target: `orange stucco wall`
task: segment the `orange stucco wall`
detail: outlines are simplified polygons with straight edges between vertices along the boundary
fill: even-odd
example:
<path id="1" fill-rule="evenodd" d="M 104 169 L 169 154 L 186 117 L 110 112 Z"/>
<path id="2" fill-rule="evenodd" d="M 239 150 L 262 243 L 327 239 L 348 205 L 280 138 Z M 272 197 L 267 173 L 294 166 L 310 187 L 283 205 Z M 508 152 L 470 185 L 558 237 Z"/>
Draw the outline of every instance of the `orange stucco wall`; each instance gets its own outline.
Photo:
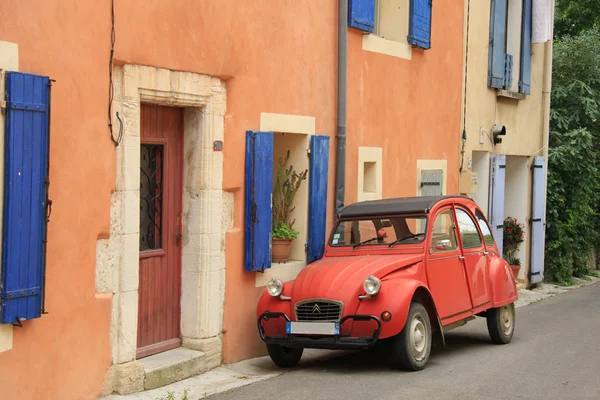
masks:
<path id="1" fill-rule="evenodd" d="M 49 75 L 57 81 L 53 88 L 50 198 L 55 202 L 49 230 L 47 296 L 48 315 L 14 330 L 14 349 L 0 354 L 0 382 L 4 398 L 90 399 L 99 394 L 104 375 L 111 362 L 109 331 L 111 312 L 111 295 L 95 295 L 95 251 L 97 238 L 108 236 L 110 195 L 115 185 L 115 151 L 107 132 L 108 63 L 110 28 L 110 2 L 65 0 L 58 2 L 5 0 L 0 3 L 0 40 L 19 44 L 20 71 Z M 244 136 L 247 129 L 259 129 L 260 112 L 314 116 L 318 133 L 331 135 L 328 226 L 332 223 L 335 155 L 337 59 L 337 2 L 306 0 L 285 1 L 261 0 L 198 0 L 193 2 L 154 0 L 116 1 L 116 62 L 141 64 L 218 76 L 227 81 L 227 112 L 225 118 L 224 189 L 234 192 L 234 227 L 227 235 L 224 336 L 224 362 L 231 362 L 264 353 L 255 328 L 255 308 L 261 289 L 255 288 L 255 275 L 243 271 L 243 190 Z M 448 159 L 448 193 L 457 192 L 458 150 L 462 65 L 462 5 L 440 2 L 434 7 L 432 49 L 425 52 L 414 49 L 412 61 L 362 51 L 360 32 L 349 30 L 347 204 L 356 199 L 357 146 L 383 146 L 383 197 L 414 194 L 417 158 Z"/>

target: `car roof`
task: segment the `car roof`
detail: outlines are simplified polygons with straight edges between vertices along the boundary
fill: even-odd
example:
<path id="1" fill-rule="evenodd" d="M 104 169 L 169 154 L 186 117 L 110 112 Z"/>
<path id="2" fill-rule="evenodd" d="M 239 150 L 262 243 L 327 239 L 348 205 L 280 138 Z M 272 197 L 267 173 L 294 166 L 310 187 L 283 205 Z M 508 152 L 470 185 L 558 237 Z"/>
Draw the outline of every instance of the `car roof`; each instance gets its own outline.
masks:
<path id="1" fill-rule="evenodd" d="M 449 195 L 447 196 L 423 196 L 385 199 L 359 202 L 349 205 L 342 209 L 339 215 L 339 218 L 377 215 L 389 215 L 415 213 L 428 213 L 433 207 L 437 203 L 443 200 L 452 199 L 471 200 L 469 197 L 456 195 Z"/>

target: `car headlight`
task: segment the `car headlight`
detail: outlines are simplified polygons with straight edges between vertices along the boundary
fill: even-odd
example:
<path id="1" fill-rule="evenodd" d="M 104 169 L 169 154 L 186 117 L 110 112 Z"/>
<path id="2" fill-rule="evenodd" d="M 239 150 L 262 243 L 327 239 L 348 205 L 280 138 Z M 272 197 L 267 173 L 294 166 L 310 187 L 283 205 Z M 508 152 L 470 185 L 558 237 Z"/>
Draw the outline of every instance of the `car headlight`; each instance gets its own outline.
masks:
<path id="1" fill-rule="evenodd" d="M 283 288 L 283 286 L 280 280 L 273 278 L 267 283 L 266 287 L 269 294 L 274 297 L 280 296 L 282 292 Z"/>
<path id="2" fill-rule="evenodd" d="M 381 285 L 381 281 L 376 277 L 371 275 L 366 279 L 365 280 L 363 284 L 364 291 L 369 295 L 375 295 L 380 291 Z"/>

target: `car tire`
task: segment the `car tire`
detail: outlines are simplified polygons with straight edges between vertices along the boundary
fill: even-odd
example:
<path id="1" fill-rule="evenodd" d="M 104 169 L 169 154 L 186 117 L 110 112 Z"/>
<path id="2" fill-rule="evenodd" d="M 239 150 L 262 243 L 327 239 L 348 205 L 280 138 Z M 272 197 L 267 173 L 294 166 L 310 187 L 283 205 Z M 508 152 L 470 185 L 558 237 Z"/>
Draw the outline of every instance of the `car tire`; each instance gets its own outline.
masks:
<path id="1" fill-rule="evenodd" d="M 498 344 L 506 344 L 510 342 L 514 333 L 515 325 L 515 310 L 514 303 L 511 303 L 502 307 L 490 309 L 487 313 L 487 323 L 488 331 L 493 343 Z"/>
<path id="2" fill-rule="evenodd" d="M 291 348 L 276 344 L 267 344 L 268 353 L 272 361 L 278 366 L 282 368 L 288 368 L 296 366 L 300 360 L 302 356 L 303 352 L 303 348 Z"/>
<path id="3" fill-rule="evenodd" d="M 421 304 L 417 302 L 411 303 L 404 329 L 394 338 L 392 345 L 392 364 L 398 368 L 410 371 L 422 370 L 425 366 L 430 355 L 432 344 L 432 329 L 429 316 L 425 307 Z"/>

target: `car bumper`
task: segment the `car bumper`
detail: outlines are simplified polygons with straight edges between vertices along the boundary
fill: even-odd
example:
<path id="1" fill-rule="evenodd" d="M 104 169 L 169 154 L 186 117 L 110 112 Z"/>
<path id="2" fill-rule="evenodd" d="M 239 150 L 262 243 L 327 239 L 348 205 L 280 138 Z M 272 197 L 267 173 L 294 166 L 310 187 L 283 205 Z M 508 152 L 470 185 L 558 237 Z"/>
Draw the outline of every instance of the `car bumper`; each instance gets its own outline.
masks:
<path id="1" fill-rule="evenodd" d="M 349 321 L 376 321 L 377 327 L 371 336 L 355 337 L 344 335 L 303 335 L 291 334 L 266 336 L 265 331 L 262 324 L 264 320 L 283 318 L 287 322 L 291 322 L 290 318 L 284 313 L 278 312 L 263 312 L 257 320 L 258 329 L 261 339 L 267 344 L 277 344 L 292 348 L 309 348 L 339 350 L 343 350 L 360 349 L 365 350 L 373 346 L 377 341 L 382 328 L 382 324 L 380 319 L 371 315 L 348 315 L 342 318 L 339 323 L 340 326 Z"/>

